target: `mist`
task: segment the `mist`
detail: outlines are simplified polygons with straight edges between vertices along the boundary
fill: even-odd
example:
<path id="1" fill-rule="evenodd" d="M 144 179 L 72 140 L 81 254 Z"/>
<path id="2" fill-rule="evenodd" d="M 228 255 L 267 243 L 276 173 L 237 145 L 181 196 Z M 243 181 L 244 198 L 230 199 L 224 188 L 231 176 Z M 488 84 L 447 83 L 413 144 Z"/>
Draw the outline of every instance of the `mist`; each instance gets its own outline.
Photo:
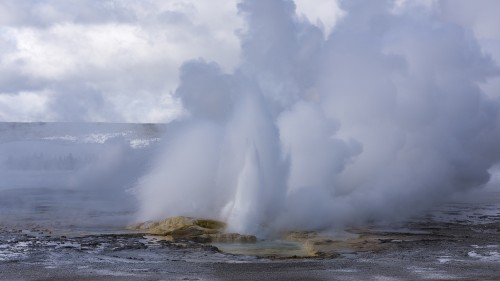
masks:
<path id="1" fill-rule="evenodd" d="M 130 190 L 139 177 L 145 173 L 162 130 L 162 125 L 143 124 L 65 123 L 0 123 L 0 223 L 23 225 L 41 225 L 65 233 L 113 231 L 122 229 L 132 218 L 137 209 L 137 202 Z"/>
<path id="2" fill-rule="evenodd" d="M 500 69 L 491 56 L 483 50 L 474 33 L 444 16 L 433 6 L 416 5 L 410 0 L 402 4 L 391 1 L 341 1 L 342 17 L 331 30 L 297 14 L 294 2 L 283 0 L 243 0 L 238 5 L 238 10 L 246 25 L 239 33 L 241 51 L 239 64 L 230 72 L 214 62 L 201 58 L 185 62 L 180 70 L 179 84 L 173 96 L 181 101 L 186 114 L 170 125 L 152 168 L 140 178 L 133 191 L 140 202 L 136 220 L 149 220 L 181 215 L 219 219 L 227 222 L 230 231 L 264 236 L 291 230 L 327 230 L 373 222 L 401 220 L 420 213 L 459 192 L 483 187 L 490 179 L 490 169 L 500 161 L 500 138 L 499 95 L 485 94 L 481 85 L 500 76 Z"/>

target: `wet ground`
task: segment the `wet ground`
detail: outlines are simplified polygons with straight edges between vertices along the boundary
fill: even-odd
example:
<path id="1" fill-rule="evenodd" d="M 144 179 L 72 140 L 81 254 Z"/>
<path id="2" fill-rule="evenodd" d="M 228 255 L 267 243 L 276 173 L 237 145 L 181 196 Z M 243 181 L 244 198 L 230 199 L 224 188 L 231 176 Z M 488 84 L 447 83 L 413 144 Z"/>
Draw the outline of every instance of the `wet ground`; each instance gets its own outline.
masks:
<path id="1" fill-rule="evenodd" d="M 109 229 L 116 234 L 107 234 L 103 229 L 85 232 L 81 230 L 63 233 L 61 225 L 40 224 L 33 222 L 12 224 L 4 221 L 0 227 L 0 280 L 243 280 L 500 280 L 500 193 L 495 190 L 487 190 L 464 198 L 437 208 L 426 215 L 398 225 L 374 226 L 355 231 L 358 236 L 377 239 L 381 246 L 371 251 L 342 250 L 337 258 L 280 258 L 273 254 L 268 257 L 258 257 L 250 255 L 224 253 L 217 247 L 186 241 L 163 241 L 153 237 L 121 231 L 117 228 Z M 259 252 L 259 247 L 300 253 L 300 247 L 286 242 L 263 241 L 256 245 L 248 246 L 243 245 L 217 246 L 241 253 Z"/>

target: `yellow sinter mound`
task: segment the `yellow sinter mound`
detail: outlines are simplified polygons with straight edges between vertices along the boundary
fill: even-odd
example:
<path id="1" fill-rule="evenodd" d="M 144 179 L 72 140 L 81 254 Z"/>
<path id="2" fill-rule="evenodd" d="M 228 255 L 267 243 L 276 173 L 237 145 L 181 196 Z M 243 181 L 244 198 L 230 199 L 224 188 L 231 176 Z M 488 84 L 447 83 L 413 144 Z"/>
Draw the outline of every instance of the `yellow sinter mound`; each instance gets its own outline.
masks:
<path id="1" fill-rule="evenodd" d="M 181 216 L 177 216 L 158 221 L 149 221 L 133 225 L 129 227 L 131 229 L 144 231 L 146 233 L 154 235 L 167 236 L 175 239 L 182 238 L 188 239 L 199 242 L 217 242 L 240 243 L 252 243 L 256 242 L 256 237 L 252 235 L 244 235 L 236 233 L 225 233 L 226 224 L 220 221 L 208 219 L 199 219 Z"/>

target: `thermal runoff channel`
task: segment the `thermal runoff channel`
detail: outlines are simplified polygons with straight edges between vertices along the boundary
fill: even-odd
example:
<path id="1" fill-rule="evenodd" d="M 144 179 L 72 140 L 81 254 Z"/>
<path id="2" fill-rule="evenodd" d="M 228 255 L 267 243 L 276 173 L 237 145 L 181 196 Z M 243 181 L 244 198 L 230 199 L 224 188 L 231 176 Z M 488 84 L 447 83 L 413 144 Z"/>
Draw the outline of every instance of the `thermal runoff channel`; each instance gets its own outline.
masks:
<path id="1" fill-rule="evenodd" d="M 186 62 L 181 68 L 180 83 L 175 92 L 188 114 L 171 124 L 156 164 L 140 181 L 135 189 L 141 205 L 138 215 L 139 220 L 158 219 L 179 215 L 218 219 L 227 222 L 229 231 L 262 235 L 289 230 L 322 230 L 371 221 L 387 221 L 408 217 L 444 200 L 459 191 L 480 187 L 490 180 L 489 170 L 500 160 L 499 99 L 484 94 L 478 84 L 500 73 L 492 58 L 482 50 L 472 33 L 437 16 L 434 10 L 415 5 L 397 9 L 393 1 L 343 1 L 341 7 L 346 13 L 329 34 L 296 13 L 294 2 L 282 0 L 247 0 L 238 4 L 239 15 L 247 22 L 240 34 L 241 56 L 239 65 L 232 73 L 226 73 L 215 63 L 199 59 Z"/>

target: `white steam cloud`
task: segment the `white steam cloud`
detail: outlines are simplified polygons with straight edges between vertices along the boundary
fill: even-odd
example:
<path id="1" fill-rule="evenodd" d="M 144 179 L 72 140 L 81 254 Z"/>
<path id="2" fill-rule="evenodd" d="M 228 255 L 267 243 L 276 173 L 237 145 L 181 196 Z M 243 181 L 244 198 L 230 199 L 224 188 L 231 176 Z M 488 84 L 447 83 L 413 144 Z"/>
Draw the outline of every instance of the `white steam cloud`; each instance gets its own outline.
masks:
<path id="1" fill-rule="evenodd" d="M 283 0 L 244 0 L 237 6 L 247 25 L 241 36 L 241 62 L 232 73 L 224 72 L 219 65 L 201 60 L 186 62 L 181 69 L 180 83 L 175 93 L 189 112 L 189 116 L 172 124 L 165 139 L 165 148 L 154 169 L 142 179 L 136 189 L 141 206 L 138 216 L 142 219 L 157 219 L 178 214 L 227 220 L 232 231 L 265 235 L 277 231 L 297 229 L 323 229 L 374 220 L 390 220 L 414 214 L 458 191 L 478 187 L 488 182 L 490 176 L 488 170 L 500 160 L 500 121 L 498 96 L 486 95 L 480 86 L 500 74 L 500 70 L 493 59 L 481 47 L 472 31 L 442 16 L 432 5 L 422 6 L 409 1 L 395 3 L 391 1 L 341 1 L 344 16 L 327 35 L 321 24 L 296 12 L 295 2 Z"/>

